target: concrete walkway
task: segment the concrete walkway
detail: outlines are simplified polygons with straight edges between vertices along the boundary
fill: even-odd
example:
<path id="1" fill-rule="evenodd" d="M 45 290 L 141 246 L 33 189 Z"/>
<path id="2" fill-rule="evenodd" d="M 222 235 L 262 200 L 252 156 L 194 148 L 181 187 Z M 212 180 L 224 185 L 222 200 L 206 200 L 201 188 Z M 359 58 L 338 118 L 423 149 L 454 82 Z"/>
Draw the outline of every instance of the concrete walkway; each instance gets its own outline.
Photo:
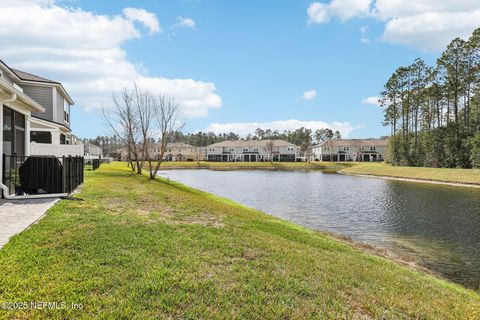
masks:
<path id="1" fill-rule="evenodd" d="M 21 232 L 43 217 L 46 211 L 56 203 L 59 199 L 31 199 L 27 200 L 0 200 L 0 248 L 6 244 L 12 236 Z"/>

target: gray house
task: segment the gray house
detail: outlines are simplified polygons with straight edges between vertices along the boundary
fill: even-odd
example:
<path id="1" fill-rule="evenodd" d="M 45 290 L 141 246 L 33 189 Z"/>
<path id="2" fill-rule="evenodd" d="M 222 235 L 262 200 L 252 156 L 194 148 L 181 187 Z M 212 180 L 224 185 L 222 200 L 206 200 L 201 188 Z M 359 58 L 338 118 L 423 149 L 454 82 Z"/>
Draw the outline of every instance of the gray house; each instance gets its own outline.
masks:
<path id="1" fill-rule="evenodd" d="M 312 147 L 309 156 L 309 161 L 360 161 L 364 162 L 377 161 L 384 161 L 385 159 L 388 140 L 386 139 L 341 139 L 339 140 L 325 141 L 318 145 Z"/>
<path id="2" fill-rule="evenodd" d="M 73 102 L 61 83 L 53 81 L 11 68 L 0 60 L 0 122 L 3 128 L 0 132 L 0 169 L 0 187 L 4 192 L 10 192 L 4 184 L 4 172 L 9 172 L 20 164 L 27 157 L 32 155 L 53 156 L 83 156 L 83 144 L 77 144 L 78 139 L 72 135 L 70 127 L 71 122 L 70 115 L 70 108 Z"/>
<path id="3" fill-rule="evenodd" d="M 18 143 L 17 150 L 11 151 L 15 154 L 20 155 L 32 155 L 79 156 L 83 156 L 83 147 L 73 135 L 70 128 L 71 122 L 70 109 L 74 102 L 61 83 L 40 77 L 26 72 L 11 68 L 0 60 L 0 78 L 10 85 L 9 92 L 17 91 L 17 98 L 19 91 L 23 95 L 27 96 L 42 108 L 37 110 L 32 110 L 27 114 L 23 114 L 22 120 L 26 125 L 25 136 L 26 142 L 23 148 Z"/>
<path id="4" fill-rule="evenodd" d="M 285 162 L 292 162 L 296 161 L 296 154 L 297 146 L 284 140 L 229 140 L 207 146 L 207 161 L 235 162 L 239 161 L 246 162 L 278 161 Z"/>

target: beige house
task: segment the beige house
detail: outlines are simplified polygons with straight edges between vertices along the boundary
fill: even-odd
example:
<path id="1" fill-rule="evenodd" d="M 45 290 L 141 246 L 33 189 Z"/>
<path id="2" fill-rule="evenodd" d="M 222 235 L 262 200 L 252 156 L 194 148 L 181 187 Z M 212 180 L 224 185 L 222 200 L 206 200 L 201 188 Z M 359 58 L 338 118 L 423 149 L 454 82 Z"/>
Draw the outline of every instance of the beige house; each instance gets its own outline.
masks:
<path id="1" fill-rule="evenodd" d="M 284 140 L 229 140 L 207 146 L 207 161 L 232 162 L 252 162 L 271 161 L 292 162 L 296 161 L 296 156 L 297 146 Z"/>
<path id="2" fill-rule="evenodd" d="M 183 143 L 168 143 L 165 152 L 163 156 L 163 161 L 198 161 L 205 160 L 205 148 L 198 147 Z M 159 160 L 160 155 L 161 151 L 161 147 L 159 143 L 155 143 L 150 146 L 149 153 L 150 158 L 155 160 Z M 128 154 L 126 149 L 124 148 L 121 153 L 121 161 L 127 161 Z"/>
<path id="3" fill-rule="evenodd" d="M 360 161 L 365 162 L 384 161 L 385 158 L 388 141 L 387 139 L 341 139 L 337 140 L 325 141 L 318 145 L 312 147 L 309 153 L 309 161 Z"/>

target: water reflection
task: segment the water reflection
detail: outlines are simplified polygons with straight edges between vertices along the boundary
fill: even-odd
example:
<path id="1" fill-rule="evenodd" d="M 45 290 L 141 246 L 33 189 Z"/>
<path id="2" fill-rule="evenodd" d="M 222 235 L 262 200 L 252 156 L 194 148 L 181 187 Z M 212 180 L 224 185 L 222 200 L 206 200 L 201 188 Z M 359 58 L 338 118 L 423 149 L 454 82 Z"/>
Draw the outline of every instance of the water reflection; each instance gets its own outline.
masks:
<path id="1" fill-rule="evenodd" d="M 452 280 L 473 288 L 478 288 L 480 284 L 480 190 L 476 189 L 433 185 L 331 174 L 324 174 L 320 172 L 241 171 L 179 170 L 161 171 L 160 175 L 183 183 L 236 201 L 311 228 L 328 231 L 348 236 L 353 239 L 385 247 L 398 254 L 415 258 L 421 264 Z"/>

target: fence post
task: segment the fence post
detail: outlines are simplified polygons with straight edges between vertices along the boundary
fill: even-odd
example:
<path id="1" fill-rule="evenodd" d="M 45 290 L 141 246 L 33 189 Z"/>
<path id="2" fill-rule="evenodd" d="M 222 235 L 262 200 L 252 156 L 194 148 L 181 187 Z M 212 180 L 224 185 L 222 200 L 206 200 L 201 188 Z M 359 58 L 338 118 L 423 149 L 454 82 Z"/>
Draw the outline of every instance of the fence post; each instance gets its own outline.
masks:
<path id="1" fill-rule="evenodd" d="M 62 190 L 64 194 L 66 191 L 66 174 L 65 165 L 66 161 L 65 160 L 65 156 L 62 156 L 62 175 L 61 180 L 62 178 Z"/>
<path id="2" fill-rule="evenodd" d="M 6 155 L 4 152 L 2 155 L 2 183 L 5 183 L 6 179 L 5 180 L 6 172 Z"/>

